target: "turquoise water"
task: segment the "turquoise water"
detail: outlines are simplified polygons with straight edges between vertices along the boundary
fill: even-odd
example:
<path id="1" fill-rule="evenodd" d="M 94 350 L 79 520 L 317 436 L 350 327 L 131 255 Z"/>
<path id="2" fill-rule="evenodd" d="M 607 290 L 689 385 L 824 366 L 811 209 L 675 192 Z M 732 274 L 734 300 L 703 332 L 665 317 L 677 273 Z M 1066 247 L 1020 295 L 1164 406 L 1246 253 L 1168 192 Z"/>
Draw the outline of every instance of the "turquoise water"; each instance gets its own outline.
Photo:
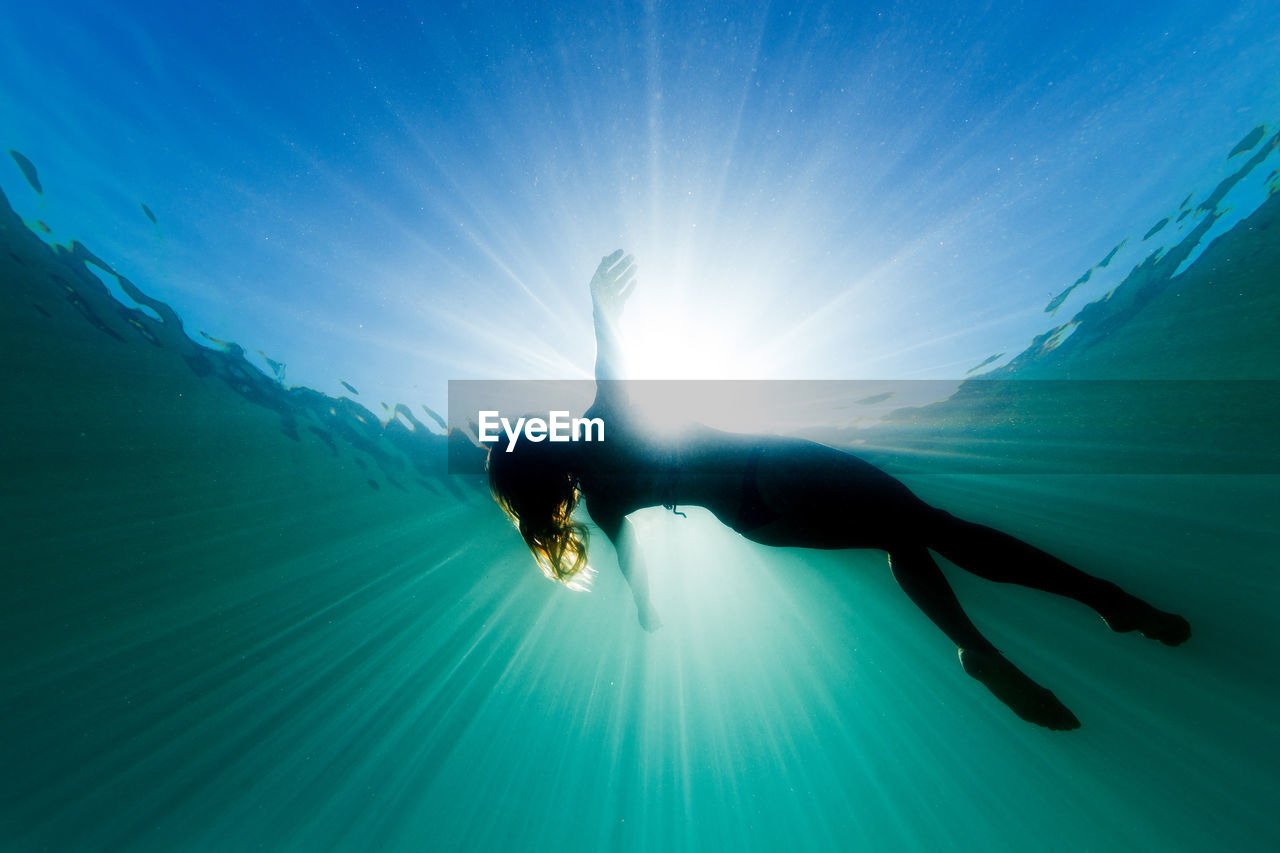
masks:
<path id="1" fill-rule="evenodd" d="M 0 835 L 10 850 L 620 849 L 1270 850 L 1279 840 L 1272 815 L 1279 742 L 1275 727 L 1280 478 L 1264 446 L 1258 474 L 1234 464 L 1071 473 L 1100 444 L 1083 417 L 1049 473 L 911 475 L 916 492 L 957 514 L 999 526 L 1190 618 L 1196 634 L 1180 649 L 1111 633 L 1082 607 L 1032 591 L 994 586 L 947 567 L 963 602 L 996 643 L 1079 714 L 1082 730 L 1057 734 L 1021 722 L 963 674 L 945 640 L 898 592 L 879 553 L 770 550 L 749 543 L 695 508 L 682 520 L 655 510 L 637 516 L 665 627 L 645 635 L 607 555 L 592 593 L 575 594 L 543 581 L 478 480 L 441 474 L 445 445 L 426 413 L 403 409 L 386 425 L 354 401 L 287 386 L 246 361 L 238 346 L 190 338 L 173 310 L 120 281 L 133 306 L 115 300 L 93 272 L 92 248 L 51 246 L 6 208 L 3 214 L 4 467 L 3 730 Z M 1070 338 L 1045 336 L 990 377 L 1203 380 L 1208 442 L 1229 446 L 1240 419 L 1214 418 L 1214 386 L 1253 380 L 1249 423 L 1275 423 L 1270 381 L 1280 378 L 1279 204 L 1272 193 L 1176 275 L 1178 243 L 1151 255 L 1116 290 L 1076 311 Z M 1034 442 L 955 404 L 903 415 L 874 434 L 881 448 L 930 430 L 949 452 L 1002 455 Z M 1198 220 L 1216 216 L 1211 191 Z"/>
<path id="2" fill-rule="evenodd" d="M 1276 819 L 1280 513 L 1280 127 L 1280 4 L 1272 0 L 979 4 L 661 3 L 300 2 L 191 4 L 0 3 L 0 851 L 486 850 L 633 851 L 1272 851 L 1280 848 Z M 1190 619 L 1195 635 L 1178 649 L 1111 631 L 1080 605 L 943 567 L 975 621 L 1012 660 L 1065 701 L 1084 727 L 1062 734 L 1025 724 L 961 671 L 953 648 L 897 588 L 880 553 L 768 549 L 747 542 L 698 508 L 635 514 L 663 628 L 645 634 L 608 548 L 594 551 L 595 587 L 580 594 L 547 583 L 478 478 L 447 474 L 446 389 L 453 380 L 589 380 L 593 346 L 586 284 L 598 257 L 621 245 L 642 268 L 622 332 L 632 374 L 641 379 L 733 379 L 792 390 L 868 381 L 832 414 L 775 425 L 767 404 L 717 426 L 795 431 L 866 454 L 947 511 L 1003 529 Z M 699 405 L 708 386 L 674 383 Z"/>

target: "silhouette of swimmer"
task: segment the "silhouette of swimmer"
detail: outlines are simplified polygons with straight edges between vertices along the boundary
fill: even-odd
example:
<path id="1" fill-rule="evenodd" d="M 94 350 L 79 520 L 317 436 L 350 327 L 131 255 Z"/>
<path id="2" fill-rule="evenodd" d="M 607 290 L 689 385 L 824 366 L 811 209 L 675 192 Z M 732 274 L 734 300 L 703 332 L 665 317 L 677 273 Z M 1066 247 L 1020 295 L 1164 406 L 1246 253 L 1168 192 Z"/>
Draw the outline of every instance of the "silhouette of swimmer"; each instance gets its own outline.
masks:
<path id="1" fill-rule="evenodd" d="M 606 421 L 606 442 L 516 442 L 510 453 L 504 440 L 490 447 L 488 470 L 493 497 L 514 521 L 546 576 L 571 586 L 579 585 L 586 566 L 586 526 L 571 518 L 581 496 L 591 517 L 616 549 L 619 566 L 632 591 L 641 627 L 651 632 L 661 627 L 628 514 L 650 506 L 700 505 L 746 538 L 764 545 L 829 549 L 868 548 L 887 551 L 893 576 L 912 601 L 957 645 L 962 667 L 1023 719 L 1057 730 L 1078 728 L 1079 720 L 1056 696 L 1023 673 L 984 637 L 966 615 L 929 550 L 935 551 L 965 570 L 992 581 L 1017 584 L 1065 596 L 1093 608 L 1117 632 L 1137 632 L 1172 646 L 1190 638 L 1190 624 L 1180 616 L 1160 611 L 1112 583 L 1090 575 L 1005 533 L 957 518 L 922 501 L 896 479 L 850 453 L 798 438 L 734 434 L 696 425 L 675 439 L 654 436 L 637 423 L 626 399 L 620 372 L 617 320 L 636 283 L 634 261 L 620 250 L 604 257 L 591 282 L 597 345 L 595 401 L 585 415 Z"/>

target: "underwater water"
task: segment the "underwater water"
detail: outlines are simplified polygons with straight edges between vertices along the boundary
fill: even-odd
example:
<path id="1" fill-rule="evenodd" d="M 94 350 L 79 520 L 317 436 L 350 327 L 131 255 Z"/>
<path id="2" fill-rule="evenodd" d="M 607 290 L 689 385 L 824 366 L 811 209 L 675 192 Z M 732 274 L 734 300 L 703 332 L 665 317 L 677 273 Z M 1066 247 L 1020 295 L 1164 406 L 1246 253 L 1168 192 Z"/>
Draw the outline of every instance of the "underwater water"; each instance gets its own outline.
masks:
<path id="1" fill-rule="evenodd" d="M 606 550 L 589 594 L 546 582 L 478 477 L 447 474 L 442 387 L 448 378 L 581 378 L 591 358 L 584 280 L 556 285 L 539 234 L 567 231 L 548 245 L 576 269 L 628 237 L 665 273 L 714 270 L 684 220 L 748 206 L 739 234 L 706 237 L 715 246 L 775 252 L 795 234 L 761 230 L 767 208 L 783 216 L 824 195 L 821 168 L 804 177 L 795 164 L 836 160 L 835 147 L 756 157 L 763 196 L 721 185 L 716 202 L 675 208 L 687 184 L 653 184 L 654 162 L 687 179 L 672 148 L 632 151 L 650 175 L 633 218 L 594 223 L 601 209 L 638 204 L 616 190 L 609 151 L 632 144 L 613 126 L 600 145 L 525 153 L 566 198 L 588 181 L 570 166 L 611 174 L 601 198 L 519 233 L 530 198 L 517 160 L 459 138 L 434 154 L 442 175 L 455 162 L 452 207 L 390 229 L 392 202 L 350 208 L 377 221 L 325 231 L 307 216 L 321 197 L 264 154 L 263 174 L 218 172 L 173 91 L 38 108 L 38 85 L 93 89 L 14 34 L 40 13 L 12 10 L 0 163 L 3 602 L 0 606 L 0 848 L 7 850 L 1274 850 L 1280 843 L 1275 821 L 1280 456 L 1271 443 L 1280 404 L 1280 147 L 1274 89 L 1229 85 L 1176 52 L 1149 88 L 1076 92 L 1105 104 L 1120 137 L 1155 122 L 1137 103 L 1202 98 L 1191 71 L 1217 86 L 1183 139 L 1139 146 L 1196 173 L 1187 185 L 1123 159 L 1106 178 L 1114 203 L 1092 198 L 1043 242 L 952 260 L 929 252 L 954 217 L 1005 235 L 1035 181 L 973 195 L 927 158 L 881 163 L 850 124 L 839 139 L 889 174 L 858 200 L 886 212 L 840 223 L 850 237 L 883 218 L 927 248 L 859 266 L 823 254 L 839 233 L 814 226 L 788 263 L 763 268 L 717 313 L 692 289 L 667 294 L 680 316 L 706 317 L 713 348 L 734 352 L 717 321 L 765 329 L 760 315 L 797 317 L 795 327 L 755 348 L 793 354 L 779 374 L 751 362 L 728 378 L 863 378 L 879 370 L 860 348 L 891 350 L 894 377 L 971 379 L 942 403 L 887 408 L 875 423 L 818 423 L 810 433 L 873 455 L 933 504 L 1016 535 L 1192 621 L 1194 637 L 1178 649 L 1110 631 L 1079 604 L 944 568 L 972 617 L 1001 649 L 1078 713 L 1081 730 L 1054 733 L 1020 721 L 960 669 L 952 647 L 895 586 L 881 552 L 823 552 L 755 546 L 696 507 L 683 519 L 654 508 L 635 515 L 664 627 L 646 634 Z M 542 7 L 494 34 L 454 9 L 453 49 L 503 44 L 541 26 L 562 26 L 650 83 L 735 54 L 671 10 L 620 10 L 572 27 Z M 834 11 L 806 6 L 803 25 L 764 16 L 749 58 L 793 94 L 774 115 L 817 126 L 844 37 L 860 71 L 896 69 L 887 57 L 925 28 L 846 32 Z M 565 81 L 597 85 L 573 57 L 537 43 L 495 53 L 492 77 L 528 83 L 521 55 L 565 89 L 495 94 L 436 56 L 427 71 L 459 86 L 422 107 L 433 128 L 512 125 L 505 100 L 580 106 Z M 164 66 L 170 50 L 143 7 L 109 21 L 79 9 L 84 62 L 116 49 L 127 72 Z M 1263 31 L 1269 4 L 1241 4 L 1213 19 L 1149 24 L 1256 65 L 1276 39 Z M 1100 26 L 1053 54 L 1053 72 L 1114 51 L 1137 80 L 1154 51 L 1137 16 L 1111 22 L 1135 53 L 1123 53 Z M 1014 124 L 1038 59 L 1011 53 L 985 89 L 949 91 L 950 102 L 1008 96 L 986 119 Z M 247 152 L 278 130 L 307 139 L 308 125 L 278 119 L 230 69 L 201 83 L 243 104 Z M 451 215 L 466 226 L 420 250 L 436 272 L 398 302 L 390 263 L 411 229 L 441 226 Z M 683 122 L 717 122 L 720 108 L 669 82 L 666 108 L 643 109 L 636 121 L 675 139 Z M 187 152 L 190 175 L 113 158 L 107 116 L 138 123 L 117 144 Z M 309 166 L 355 197 L 387 189 L 356 145 L 347 171 L 332 150 Z M 848 341 L 839 313 L 870 314 L 882 289 L 885 329 L 923 313 L 913 339 Z M 358 266 L 314 249 L 343 235 L 385 258 L 340 292 L 331 279 Z M 871 115 L 930 101 L 909 80 L 857 105 Z M 370 56 L 343 11 L 322 8 L 338 56 Z M 971 48 L 990 23 L 938 7 L 928 13 Z M 894 179 L 924 171 L 941 195 L 906 203 Z M 277 256 L 241 238 L 259 225 L 298 250 Z M 631 57 L 613 13 L 660 49 Z M 400 344 L 401 327 L 429 314 L 421 350 Z M 777 177 L 809 181 L 803 198 L 770 196 Z M 342 87 L 311 118 L 343 114 L 354 97 Z M 144 132 L 169 111 L 180 130 L 163 144 Z M 993 56 L 1025 32 L 988 32 Z M 286 16 L 253 24 L 269 34 L 293 30 Z M 1046 166 L 1078 178 L 1089 169 L 1073 159 Z M 42 84 L 13 70 L 26 61 L 49 72 Z M 912 284 L 937 260 L 941 282 Z M 150 182 L 132 195 L 120 173 Z M 739 115 L 740 139 L 760 128 Z M 526 327 L 537 346 L 510 343 Z M 664 343 L 692 362 L 698 349 Z"/>

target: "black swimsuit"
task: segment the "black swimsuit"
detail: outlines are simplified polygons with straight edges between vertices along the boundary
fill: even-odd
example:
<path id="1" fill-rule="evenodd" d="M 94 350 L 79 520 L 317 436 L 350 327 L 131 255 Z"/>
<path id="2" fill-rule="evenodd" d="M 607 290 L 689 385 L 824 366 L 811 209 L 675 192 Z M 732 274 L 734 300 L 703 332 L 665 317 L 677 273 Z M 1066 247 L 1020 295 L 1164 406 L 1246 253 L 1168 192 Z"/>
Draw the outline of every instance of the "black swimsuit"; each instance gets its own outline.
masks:
<path id="1" fill-rule="evenodd" d="M 740 533 L 758 528 L 777 519 L 780 515 L 767 505 L 760 494 L 757 484 L 757 472 L 759 460 L 764 448 L 758 445 L 751 450 L 744 473 L 741 502 L 733 528 Z"/>
<path id="2" fill-rule="evenodd" d="M 663 507 L 682 517 L 688 517 L 685 513 L 678 511 L 675 496 L 676 486 L 679 474 L 678 451 L 672 450 L 667 457 L 664 469 L 665 482 L 662 488 Z"/>
<path id="3" fill-rule="evenodd" d="M 757 471 L 760 457 L 764 450 L 763 446 L 756 446 L 750 452 L 744 471 L 739 509 L 731 525 L 737 532 L 746 532 L 763 526 L 777 519 L 780 515 L 769 507 L 760 494 L 757 484 Z M 684 513 L 679 512 L 673 497 L 676 477 L 679 471 L 678 464 L 670 464 L 668 471 L 668 494 L 672 499 L 663 503 L 663 507 L 684 518 Z"/>

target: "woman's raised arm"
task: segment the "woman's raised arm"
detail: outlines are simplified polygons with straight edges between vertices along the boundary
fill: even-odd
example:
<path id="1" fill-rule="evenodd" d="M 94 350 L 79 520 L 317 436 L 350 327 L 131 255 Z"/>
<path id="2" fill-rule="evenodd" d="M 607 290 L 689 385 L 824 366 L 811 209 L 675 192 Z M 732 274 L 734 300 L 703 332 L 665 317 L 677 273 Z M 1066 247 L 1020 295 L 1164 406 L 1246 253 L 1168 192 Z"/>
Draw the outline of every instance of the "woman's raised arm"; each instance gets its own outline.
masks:
<path id="1" fill-rule="evenodd" d="M 595 371 L 597 382 L 597 400 L 601 399 L 605 388 L 600 384 L 625 378 L 617 327 L 625 303 L 636 285 L 635 276 L 637 268 L 631 256 L 620 249 L 603 258 L 590 283 L 597 348 Z"/>

